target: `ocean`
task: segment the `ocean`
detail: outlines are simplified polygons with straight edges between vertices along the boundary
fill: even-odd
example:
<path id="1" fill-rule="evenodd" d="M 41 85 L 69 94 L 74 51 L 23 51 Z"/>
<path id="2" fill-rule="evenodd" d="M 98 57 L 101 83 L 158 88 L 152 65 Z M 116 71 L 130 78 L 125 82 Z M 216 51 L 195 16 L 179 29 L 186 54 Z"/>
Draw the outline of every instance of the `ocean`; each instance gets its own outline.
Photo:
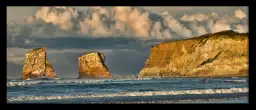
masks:
<path id="1" fill-rule="evenodd" d="M 26 80 L 7 80 L 7 103 L 35 103 L 78 104 L 99 103 L 103 104 L 108 103 L 129 104 L 146 103 L 248 103 L 248 78 L 235 77 L 231 78 L 130 78 L 108 79 L 48 79 Z"/>

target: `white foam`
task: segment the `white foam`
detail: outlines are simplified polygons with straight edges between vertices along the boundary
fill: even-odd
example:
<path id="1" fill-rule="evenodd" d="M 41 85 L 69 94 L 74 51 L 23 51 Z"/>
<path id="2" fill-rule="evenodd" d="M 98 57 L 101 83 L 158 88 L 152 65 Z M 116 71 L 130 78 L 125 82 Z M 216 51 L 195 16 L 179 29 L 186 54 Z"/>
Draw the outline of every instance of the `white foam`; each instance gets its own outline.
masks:
<path id="1" fill-rule="evenodd" d="M 151 96 L 168 95 L 176 95 L 193 94 L 207 94 L 230 93 L 248 93 L 248 88 L 230 88 L 228 89 L 212 89 L 194 90 L 190 90 L 172 91 L 156 91 L 138 92 L 124 92 L 118 93 L 100 94 L 82 94 L 78 95 L 60 96 L 28 96 L 10 97 L 6 99 L 9 101 L 16 101 L 33 100 L 49 100 L 64 99 L 68 99 L 85 98 L 98 98 L 111 97 L 115 97 L 132 96 Z"/>
<path id="2" fill-rule="evenodd" d="M 115 82 L 128 81 L 145 80 L 150 80 L 153 78 L 125 78 L 123 79 L 99 79 L 97 80 L 93 79 L 95 80 L 89 79 L 78 79 L 62 80 L 46 80 L 48 81 L 42 80 L 32 80 L 22 81 L 18 81 L 12 82 L 14 81 L 8 81 L 7 83 L 7 87 L 24 86 L 36 85 L 38 84 L 49 83 L 66 84 L 74 83 L 77 84 L 93 84 L 108 83 Z"/>
<path id="3" fill-rule="evenodd" d="M 100 103 L 113 104 L 111 103 L 116 104 L 158 104 L 156 103 L 162 104 L 166 104 L 170 103 L 168 104 L 179 103 L 228 103 L 230 102 L 226 102 L 224 101 L 240 100 L 242 99 L 242 102 L 231 102 L 234 103 L 249 103 L 245 100 L 248 100 L 248 97 L 244 96 L 246 97 L 232 98 L 217 98 L 201 99 L 196 99 L 192 100 L 194 99 L 190 100 L 192 99 L 176 100 L 160 100 L 144 101 L 139 101 L 123 102 L 97 102 L 95 103 Z M 94 103 L 96 102 L 91 102 Z"/>
<path id="4" fill-rule="evenodd" d="M 9 81 L 11 82 L 7 82 L 7 87 L 21 86 L 27 86 L 39 84 L 44 83 L 51 82 L 49 81 L 25 81 L 27 82 L 23 81 L 15 82 Z"/>
<path id="5" fill-rule="evenodd" d="M 237 83 L 245 83 L 249 81 L 247 80 L 224 80 L 224 82 L 228 82 Z"/>

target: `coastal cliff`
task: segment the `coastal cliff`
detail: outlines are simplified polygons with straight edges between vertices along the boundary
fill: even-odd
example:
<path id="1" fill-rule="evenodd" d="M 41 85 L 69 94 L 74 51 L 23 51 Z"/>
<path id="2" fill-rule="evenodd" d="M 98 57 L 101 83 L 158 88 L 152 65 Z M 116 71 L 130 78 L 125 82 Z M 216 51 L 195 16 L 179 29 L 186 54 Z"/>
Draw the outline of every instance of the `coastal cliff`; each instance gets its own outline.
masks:
<path id="1" fill-rule="evenodd" d="M 207 34 L 202 36 L 184 40 L 173 41 L 167 42 L 163 42 L 157 45 L 153 46 L 150 50 L 150 54 L 138 76 L 141 77 L 223 77 L 244 76 L 248 76 L 248 33 L 238 33 L 229 30 L 211 34 Z"/>
<path id="2" fill-rule="evenodd" d="M 45 76 L 49 78 L 55 78 L 56 76 L 55 72 L 50 63 L 46 58 L 46 48 L 42 47 L 43 48 L 39 48 L 33 49 L 25 54 L 26 56 L 25 61 L 23 67 L 23 71 L 22 78 L 23 80 L 35 78 L 41 77 Z"/>
<path id="3" fill-rule="evenodd" d="M 95 52 L 92 52 L 88 53 L 79 57 L 78 58 L 78 65 L 79 77 L 77 78 L 94 78 L 98 77 L 105 78 L 109 78 L 110 76 L 110 74 L 107 67 L 105 66 L 104 61 L 105 60 L 104 55 L 103 53 Z"/>

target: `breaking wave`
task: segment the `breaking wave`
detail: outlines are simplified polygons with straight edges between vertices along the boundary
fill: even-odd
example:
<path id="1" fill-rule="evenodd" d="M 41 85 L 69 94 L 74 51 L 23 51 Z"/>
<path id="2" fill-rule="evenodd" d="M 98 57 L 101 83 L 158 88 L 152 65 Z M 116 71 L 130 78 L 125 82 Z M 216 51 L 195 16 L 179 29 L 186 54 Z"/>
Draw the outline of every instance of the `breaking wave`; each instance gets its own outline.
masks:
<path id="1" fill-rule="evenodd" d="M 224 80 L 224 82 L 239 83 L 247 83 L 249 81 L 247 80 Z"/>
<path id="2" fill-rule="evenodd" d="M 54 80 L 35 80 L 19 81 L 8 81 L 7 83 L 7 87 L 25 86 L 28 86 L 42 84 L 49 83 L 66 84 L 74 83 L 77 84 L 91 84 L 108 83 L 117 82 L 128 81 L 145 80 L 151 80 L 154 78 L 126 78 L 122 79 L 103 79 L 97 80 L 93 79 L 95 80 L 87 79 L 81 79 L 73 80 L 75 79 L 65 80 L 56 80 L 58 79 Z"/>
<path id="3" fill-rule="evenodd" d="M 7 82 L 7 87 L 21 86 L 26 86 L 39 84 L 43 83 L 52 82 L 50 81 L 25 81 L 27 82 L 23 81 L 20 81 L 16 82 Z"/>
<path id="4" fill-rule="evenodd" d="M 85 98 L 100 98 L 115 97 L 119 97 L 136 96 L 154 96 L 171 95 L 179 95 L 196 94 L 215 94 L 232 93 L 246 93 L 248 92 L 248 88 L 230 88 L 228 89 L 212 89 L 194 90 L 190 90 L 172 91 L 156 91 L 138 92 L 123 92 L 117 93 L 99 94 L 84 94 L 59 96 L 28 96 L 12 97 L 8 97 L 7 100 L 10 101 L 16 101 L 33 100 L 51 100 L 68 99 Z"/>

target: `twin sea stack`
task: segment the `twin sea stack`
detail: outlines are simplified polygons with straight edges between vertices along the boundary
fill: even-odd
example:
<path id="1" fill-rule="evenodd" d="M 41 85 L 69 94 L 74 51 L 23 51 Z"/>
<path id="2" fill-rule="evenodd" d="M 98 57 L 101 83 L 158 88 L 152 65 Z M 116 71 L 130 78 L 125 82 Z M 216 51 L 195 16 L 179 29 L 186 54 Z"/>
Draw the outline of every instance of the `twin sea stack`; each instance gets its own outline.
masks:
<path id="1" fill-rule="evenodd" d="M 105 66 L 104 61 L 105 57 L 104 59 L 104 55 L 103 53 L 95 52 L 91 52 L 89 53 L 88 53 L 79 57 L 78 58 L 78 63 L 79 77 L 77 78 L 85 78 L 83 77 L 87 78 L 89 77 L 94 78 L 96 77 L 109 78 L 111 77 L 107 67 Z"/>
<path id="2" fill-rule="evenodd" d="M 36 78 L 40 77 L 44 77 L 45 76 L 49 78 L 55 78 L 56 76 L 54 70 L 49 62 L 46 58 L 46 48 L 42 47 L 44 48 L 37 48 L 32 50 L 27 53 L 26 54 L 25 63 L 24 61 L 23 70 L 22 78 L 23 80 Z"/>
<path id="3" fill-rule="evenodd" d="M 167 42 L 164 42 L 154 46 L 150 50 L 150 54 L 138 76 L 141 77 L 227 77 L 244 76 L 248 76 L 248 33 L 242 33 L 240 34 L 233 31 L 224 31 L 216 33 L 204 35 L 199 37 L 183 40 Z"/>
<path id="4" fill-rule="evenodd" d="M 41 77 L 56 78 L 56 75 L 53 68 L 49 62 L 46 58 L 46 48 L 42 47 L 43 48 L 37 48 L 32 50 L 27 53 L 26 52 L 26 57 L 25 62 L 23 66 L 23 71 L 22 78 L 23 80 L 30 79 L 40 78 Z M 107 68 L 104 64 L 104 53 L 92 52 L 79 57 L 78 56 L 79 62 L 79 69 L 78 67 L 79 73 L 79 78 L 90 78 L 101 77 L 108 78 L 110 77 L 110 73 L 109 73 Z"/>

